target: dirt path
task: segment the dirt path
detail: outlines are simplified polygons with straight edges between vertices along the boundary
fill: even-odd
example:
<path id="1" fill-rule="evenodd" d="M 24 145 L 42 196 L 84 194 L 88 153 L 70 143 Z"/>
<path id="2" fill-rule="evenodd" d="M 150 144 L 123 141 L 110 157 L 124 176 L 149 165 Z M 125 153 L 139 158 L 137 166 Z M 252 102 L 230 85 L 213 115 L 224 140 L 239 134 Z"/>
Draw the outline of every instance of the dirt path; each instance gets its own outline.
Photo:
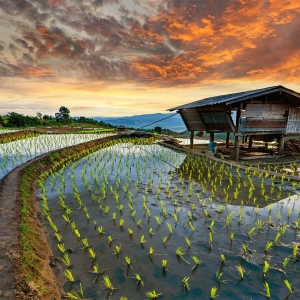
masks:
<path id="1" fill-rule="evenodd" d="M 28 165 L 29 165 L 50 155 L 46 153 L 27 162 L 8 173 L 0 182 L 0 260 L 0 299 L 6 300 L 15 299 L 25 299 L 25 297 L 22 293 L 23 291 L 26 295 L 26 299 L 37 299 L 37 294 L 29 291 L 32 289 L 22 279 L 19 273 L 20 265 L 22 262 L 20 244 L 20 223 L 21 217 L 20 213 L 21 209 L 21 182 L 22 174 Z M 49 265 L 49 259 L 51 255 L 51 251 L 49 247 L 44 253 L 47 257 Z M 49 267 L 49 279 L 55 280 L 53 273 Z"/>

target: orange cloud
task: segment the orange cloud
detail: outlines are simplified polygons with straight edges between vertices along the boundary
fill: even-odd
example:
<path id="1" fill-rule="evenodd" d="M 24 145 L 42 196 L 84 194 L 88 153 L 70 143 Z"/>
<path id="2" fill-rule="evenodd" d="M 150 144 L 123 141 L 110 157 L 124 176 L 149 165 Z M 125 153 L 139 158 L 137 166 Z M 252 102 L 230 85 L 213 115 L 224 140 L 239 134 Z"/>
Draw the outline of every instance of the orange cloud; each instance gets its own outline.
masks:
<path id="1" fill-rule="evenodd" d="M 125 82 L 162 87 L 182 85 L 198 85 L 203 82 L 228 81 L 279 80 L 283 82 L 294 82 L 298 80 L 300 47 L 299 33 L 300 21 L 300 4 L 298 0 L 246 0 L 218 1 L 218 5 L 209 0 L 179 0 L 159 1 L 150 5 L 157 7 L 151 9 L 140 0 L 135 0 L 140 4 L 136 10 L 124 1 L 93 0 L 89 2 L 57 0 L 40 1 L 36 0 L 6 0 L 0 3 L 0 11 L 11 17 L 11 24 L 16 28 L 14 37 L 7 38 L 8 42 L 0 46 L 4 64 L 20 66 L 31 61 L 35 71 L 18 72 L 12 74 L 40 74 L 43 78 L 47 72 L 79 78 Z M 11 75 L 10 68 L 5 67 L 3 74 Z M 17 10 L 21 23 L 13 19 Z"/>

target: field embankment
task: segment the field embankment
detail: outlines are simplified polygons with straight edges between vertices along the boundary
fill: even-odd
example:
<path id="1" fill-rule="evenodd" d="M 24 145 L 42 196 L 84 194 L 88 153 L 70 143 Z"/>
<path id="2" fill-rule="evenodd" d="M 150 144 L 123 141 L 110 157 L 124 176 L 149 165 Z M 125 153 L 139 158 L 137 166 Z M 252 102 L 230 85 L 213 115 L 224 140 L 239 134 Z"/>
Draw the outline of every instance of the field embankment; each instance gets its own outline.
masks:
<path id="1" fill-rule="evenodd" d="M 8 143 L 14 141 L 18 140 L 23 139 L 34 137 L 39 135 L 39 134 L 32 130 L 23 130 L 21 131 L 17 131 L 9 133 L 0 134 L 0 144 Z"/>

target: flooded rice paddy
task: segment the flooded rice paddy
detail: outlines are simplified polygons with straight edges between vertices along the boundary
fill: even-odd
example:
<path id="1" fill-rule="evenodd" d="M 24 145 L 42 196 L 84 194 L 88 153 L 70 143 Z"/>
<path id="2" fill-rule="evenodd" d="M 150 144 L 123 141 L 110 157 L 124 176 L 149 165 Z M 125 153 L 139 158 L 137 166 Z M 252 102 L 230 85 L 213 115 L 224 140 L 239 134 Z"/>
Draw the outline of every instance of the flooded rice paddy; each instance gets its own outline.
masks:
<path id="1" fill-rule="evenodd" d="M 102 138 L 113 134 L 104 133 L 102 134 L 68 134 L 46 135 L 41 135 L 37 137 L 28 138 L 15 141 L 3 144 L 0 144 L 0 180 L 10 171 L 16 167 L 35 157 L 47 152 L 65 147 L 70 146 L 89 141 L 95 139 Z M 14 130 L 10 130 L 10 132 Z"/>
<path id="2" fill-rule="evenodd" d="M 65 279 L 64 288 L 70 298 L 111 299 L 166 299 L 221 299 L 270 299 L 283 299 L 300 297 L 296 292 L 300 288 L 299 271 L 299 220 L 300 204 L 298 183 L 286 182 L 261 173 L 246 172 L 200 157 L 196 158 L 155 145 L 137 145 L 123 143 L 98 151 L 72 164 L 53 174 L 40 184 L 40 203 L 54 255 L 60 257 Z"/>

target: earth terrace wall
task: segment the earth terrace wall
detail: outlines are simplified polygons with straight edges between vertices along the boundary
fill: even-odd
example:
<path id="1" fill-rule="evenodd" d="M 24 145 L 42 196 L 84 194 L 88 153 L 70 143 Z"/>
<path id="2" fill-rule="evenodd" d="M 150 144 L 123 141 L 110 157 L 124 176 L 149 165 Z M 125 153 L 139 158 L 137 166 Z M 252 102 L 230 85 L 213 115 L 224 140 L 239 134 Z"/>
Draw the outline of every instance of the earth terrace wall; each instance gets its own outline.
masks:
<path id="1" fill-rule="evenodd" d="M 8 133 L 6 133 L 0 134 L 0 144 L 3 144 L 18 140 L 23 139 L 39 136 L 39 133 L 36 132 L 32 130 L 21 130 L 23 131 L 19 131 Z"/>
<path id="2" fill-rule="evenodd" d="M 52 254 L 41 219 L 41 214 L 38 205 L 37 197 L 38 181 L 41 175 L 46 178 L 52 171 L 56 171 L 66 165 L 96 151 L 122 141 L 123 136 L 112 136 L 49 152 L 33 159 L 18 167 L 9 173 L 1 180 L 0 194 L 0 299 L 6 300 L 19 299 L 40 299 L 47 300 L 60 299 L 63 292 L 61 285 L 57 281 L 54 268 L 50 268 L 50 261 Z"/>

